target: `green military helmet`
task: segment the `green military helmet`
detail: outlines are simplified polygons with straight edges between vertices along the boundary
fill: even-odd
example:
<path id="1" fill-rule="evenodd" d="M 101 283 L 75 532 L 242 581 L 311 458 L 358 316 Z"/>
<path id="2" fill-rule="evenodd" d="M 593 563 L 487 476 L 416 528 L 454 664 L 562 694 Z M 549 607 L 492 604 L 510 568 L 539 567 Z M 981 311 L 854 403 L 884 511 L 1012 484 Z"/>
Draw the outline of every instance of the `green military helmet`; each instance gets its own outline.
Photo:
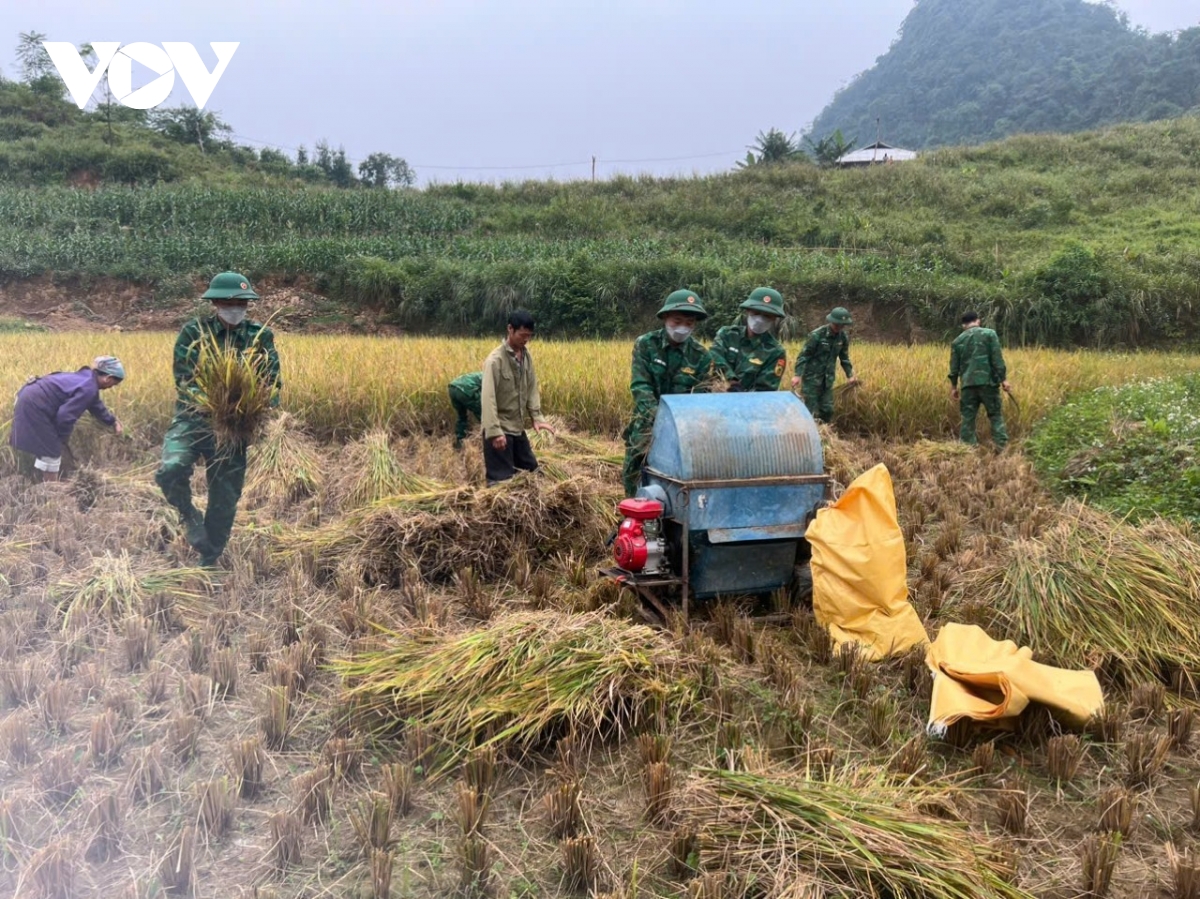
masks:
<path id="1" fill-rule="evenodd" d="M 673 312 L 685 313 L 693 316 L 700 320 L 707 318 L 707 313 L 698 295 L 693 291 L 682 289 L 672 292 L 666 299 L 662 307 L 657 313 L 657 317 L 661 319 L 666 315 Z"/>
<path id="2" fill-rule="evenodd" d="M 743 310 L 757 312 L 780 317 L 785 315 L 782 295 L 772 288 L 760 287 L 753 290 L 747 299 L 741 303 L 739 308 Z"/>
<path id="3" fill-rule="evenodd" d="M 248 279 L 243 275 L 236 272 L 228 271 L 217 274 L 211 281 L 208 290 L 202 295 L 202 299 L 219 300 L 231 299 L 236 300 L 244 300 L 259 299 L 259 295 L 253 290 Z"/>
<path id="4" fill-rule="evenodd" d="M 849 326 L 853 324 L 851 313 L 844 307 L 836 307 L 827 315 L 826 319 L 827 323 Z"/>

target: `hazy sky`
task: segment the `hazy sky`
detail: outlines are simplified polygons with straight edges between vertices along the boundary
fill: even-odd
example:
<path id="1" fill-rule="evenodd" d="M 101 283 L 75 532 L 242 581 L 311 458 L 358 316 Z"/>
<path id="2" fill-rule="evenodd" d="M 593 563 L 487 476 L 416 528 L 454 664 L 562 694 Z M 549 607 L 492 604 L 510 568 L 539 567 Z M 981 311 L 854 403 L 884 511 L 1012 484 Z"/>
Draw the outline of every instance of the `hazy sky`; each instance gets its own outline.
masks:
<path id="1" fill-rule="evenodd" d="M 177 2 L 129 0 L 0 1 L 0 61 L 6 74 L 13 76 L 16 33 L 35 29 L 64 41 L 189 41 L 210 66 L 216 61 L 207 41 L 237 41 L 241 44 L 209 102 L 245 142 L 277 145 L 290 151 L 324 137 L 357 161 L 375 149 L 405 157 L 426 181 L 589 177 L 594 154 L 599 178 L 614 172 L 690 173 L 729 169 L 761 130 L 777 127 L 789 132 L 803 130 L 838 89 L 888 49 L 913 0 L 609 0 L 587 3 L 564 0 L 348 0 L 214 0 Z M 1198 0 L 1118 0 L 1133 22 L 1154 32 L 1200 25 Z M 177 80 L 176 97 L 188 101 Z"/>

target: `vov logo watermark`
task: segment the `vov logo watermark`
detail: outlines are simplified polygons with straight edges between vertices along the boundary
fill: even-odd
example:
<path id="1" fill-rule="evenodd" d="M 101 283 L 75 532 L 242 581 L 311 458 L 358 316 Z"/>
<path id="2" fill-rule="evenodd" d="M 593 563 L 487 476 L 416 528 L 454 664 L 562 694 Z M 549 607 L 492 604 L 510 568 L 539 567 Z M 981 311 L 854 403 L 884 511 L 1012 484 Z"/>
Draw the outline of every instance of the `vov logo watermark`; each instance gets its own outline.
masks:
<path id="1" fill-rule="evenodd" d="M 43 45 L 79 108 L 84 109 L 107 70 L 110 90 L 123 106 L 138 109 L 149 109 L 164 102 L 174 89 L 175 73 L 179 74 L 198 108 L 202 110 L 241 42 L 209 42 L 218 60 L 211 73 L 192 44 L 185 42 L 163 42 L 161 46 L 145 42 L 135 42 L 121 46 L 120 42 L 97 42 L 90 44 L 98 61 L 91 72 L 71 42 L 43 41 Z M 132 64 L 136 61 L 160 76 L 136 90 L 132 86 Z"/>

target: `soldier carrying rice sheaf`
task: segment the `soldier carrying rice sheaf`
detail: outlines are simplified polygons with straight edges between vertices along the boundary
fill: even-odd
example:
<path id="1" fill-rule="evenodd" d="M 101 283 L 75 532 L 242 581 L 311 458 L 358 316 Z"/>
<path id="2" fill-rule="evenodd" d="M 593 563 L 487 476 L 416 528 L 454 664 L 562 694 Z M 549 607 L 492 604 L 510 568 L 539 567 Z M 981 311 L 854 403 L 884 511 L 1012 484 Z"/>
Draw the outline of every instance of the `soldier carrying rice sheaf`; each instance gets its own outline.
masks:
<path id="1" fill-rule="evenodd" d="M 626 496 L 634 496 L 639 486 L 660 396 L 705 391 L 713 368 L 713 360 L 709 351 L 692 336 L 696 324 L 708 316 L 698 295 L 691 290 L 676 290 L 668 296 L 656 316 L 664 322 L 662 328 L 640 336 L 633 346 L 630 389 L 634 400 L 633 416 L 623 435 L 626 443 L 623 479 Z"/>
<path id="2" fill-rule="evenodd" d="M 202 298 L 212 300 L 215 314 L 199 316 L 184 324 L 175 342 L 173 371 L 178 395 L 174 417 L 164 438 L 161 463 L 155 477 L 168 502 L 178 510 L 185 526 L 187 539 L 206 567 L 215 565 L 228 541 L 245 479 L 248 433 L 241 439 L 227 439 L 220 427 L 230 418 L 248 414 L 244 411 L 278 406 L 281 383 L 279 360 L 270 328 L 246 319 L 248 301 L 259 298 L 244 275 L 234 272 L 216 274 Z M 217 359 L 229 378 L 236 378 L 248 360 L 253 360 L 252 380 L 257 384 L 239 385 L 222 399 L 215 398 L 217 384 L 204 384 L 204 378 L 221 379 L 213 375 L 200 376 L 206 354 Z M 208 504 L 203 516 L 193 507 L 190 481 L 194 465 L 202 456 L 206 462 Z"/>

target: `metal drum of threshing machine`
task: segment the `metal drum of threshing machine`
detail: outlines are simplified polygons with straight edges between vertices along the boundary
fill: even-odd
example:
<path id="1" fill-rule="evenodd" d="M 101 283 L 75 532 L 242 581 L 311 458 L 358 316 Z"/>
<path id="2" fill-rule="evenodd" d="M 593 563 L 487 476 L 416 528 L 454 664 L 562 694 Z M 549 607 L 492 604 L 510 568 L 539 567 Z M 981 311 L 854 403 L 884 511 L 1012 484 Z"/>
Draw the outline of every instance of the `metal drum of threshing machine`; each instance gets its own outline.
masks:
<path id="1" fill-rule="evenodd" d="M 638 497 L 661 501 L 669 565 L 682 581 L 684 600 L 690 594 L 698 598 L 765 592 L 791 584 L 802 538 L 818 507 L 824 502 L 828 483 L 817 425 L 805 405 L 789 391 L 676 395 L 661 397 Z"/>

